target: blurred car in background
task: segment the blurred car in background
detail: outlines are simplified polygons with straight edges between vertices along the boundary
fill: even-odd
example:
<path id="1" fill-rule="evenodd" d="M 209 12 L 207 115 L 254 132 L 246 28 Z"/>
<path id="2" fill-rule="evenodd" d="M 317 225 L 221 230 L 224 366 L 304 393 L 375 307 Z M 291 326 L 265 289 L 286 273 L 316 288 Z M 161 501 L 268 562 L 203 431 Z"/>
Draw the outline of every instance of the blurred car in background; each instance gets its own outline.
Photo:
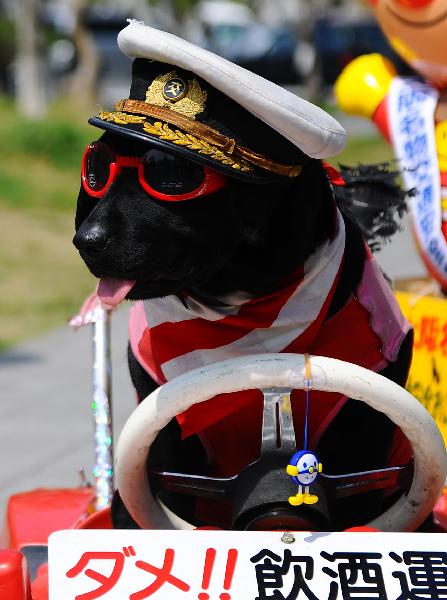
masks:
<path id="1" fill-rule="evenodd" d="M 119 31 L 126 26 L 128 17 L 143 18 L 146 23 L 164 31 L 169 31 L 279 84 L 292 85 L 305 82 L 314 69 L 315 53 L 312 46 L 299 38 L 296 29 L 287 23 L 272 26 L 261 21 L 250 6 L 229 0 L 201 0 L 187 13 L 182 23 L 176 22 L 170 9 L 165 4 L 145 5 L 145 15 L 124 13 L 115 7 L 99 4 L 90 4 L 85 11 L 83 19 L 85 27 L 93 36 L 99 61 L 98 86 L 98 102 L 107 107 L 111 107 L 117 99 L 127 95 L 130 78 L 131 61 L 119 50 L 116 40 Z M 76 49 L 73 40 L 73 17 L 64 5 L 48 3 L 49 8 L 45 12 L 44 20 L 56 34 L 47 50 L 48 90 L 54 89 L 54 96 L 65 80 L 75 70 L 77 63 Z"/>
<path id="2" fill-rule="evenodd" d="M 243 4 L 222 0 L 203 0 L 198 3 L 188 19 L 184 32 L 187 39 L 205 48 L 270 80 L 280 84 L 293 84 L 305 81 L 313 69 L 315 53 L 310 45 L 299 39 L 295 30 L 286 24 L 273 27 L 259 21 L 251 8 Z"/>
<path id="3" fill-rule="evenodd" d="M 337 11 L 326 13 L 316 19 L 313 31 L 313 41 L 316 53 L 315 68 L 315 74 L 322 86 L 332 86 L 343 68 L 356 57 L 368 53 L 378 52 L 391 59 L 396 66 L 399 72 L 404 73 L 408 72 L 408 68 L 390 46 L 376 21 L 371 16 L 351 18 L 345 11 Z"/>

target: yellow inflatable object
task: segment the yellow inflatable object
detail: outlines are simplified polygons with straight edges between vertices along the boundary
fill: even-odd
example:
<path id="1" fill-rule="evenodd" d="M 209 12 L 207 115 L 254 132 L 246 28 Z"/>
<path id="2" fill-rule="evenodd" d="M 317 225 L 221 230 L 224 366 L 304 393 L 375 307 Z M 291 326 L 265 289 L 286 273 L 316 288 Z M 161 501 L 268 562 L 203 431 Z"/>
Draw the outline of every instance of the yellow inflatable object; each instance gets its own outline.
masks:
<path id="1" fill-rule="evenodd" d="M 341 109 L 347 113 L 368 118 L 372 117 L 379 105 L 387 95 L 391 82 L 398 72 L 390 61 L 378 53 L 358 57 L 348 64 L 336 81 L 334 89 L 337 101 Z"/>
<path id="2" fill-rule="evenodd" d="M 396 295 L 402 311 L 413 326 L 415 331 L 415 341 L 411 369 L 406 387 L 425 407 L 432 415 L 440 430 L 447 446 L 447 299 L 420 296 L 413 293 L 397 292 Z"/>
<path id="3" fill-rule="evenodd" d="M 447 121 L 443 121 L 435 126 L 435 137 L 440 171 L 447 172 Z"/>

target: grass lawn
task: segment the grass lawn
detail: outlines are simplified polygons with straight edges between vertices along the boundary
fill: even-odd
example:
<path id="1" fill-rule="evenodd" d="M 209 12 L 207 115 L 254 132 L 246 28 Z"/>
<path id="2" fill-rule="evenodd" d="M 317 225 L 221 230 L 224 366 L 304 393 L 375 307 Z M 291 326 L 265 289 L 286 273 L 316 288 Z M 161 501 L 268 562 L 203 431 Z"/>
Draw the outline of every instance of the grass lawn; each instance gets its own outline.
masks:
<path id="1" fill-rule="evenodd" d="M 66 211 L 60 212 L 38 208 L 25 211 L 1 206 L 0 235 L 0 349 L 64 323 L 79 307 L 82 297 L 93 290 L 94 281 L 81 262 L 77 253 L 70 243 L 73 236 L 72 215 Z"/>
<path id="2" fill-rule="evenodd" d="M 39 123 L 26 122 L 18 117 L 8 103 L 0 100 L 0 151 L 2 156 L 0 174 L 0 350 L 55 327 L 63 325 L 80 305 L 84 297 L 94 289 L 95 281 L 89 274 L 71 243 L 74 232 L 75 204 L 79 186 L 79 170 L 81 157 L 87 142 L 96 137 L 98 131 L 86 124 L 86 116 L 68 113 L 60 107 L 53 109 L 49 118 Z M 360 162 L 378 162 L 391 158 L 391 151 L 378 136 L 366 139 L 359 138 L 351 140 L 346 150 L 330 163 L 356 164 Z"/>
<path id="3" fill-rule="evenodd" d="M 0 350 L 63 323 L 78 308 L 82 298 L 93 289 L 95 282 L 87 271 L 71 243 L 74 232 L 73 220 L 79 181 L 79 166 L 85 144 L 95 135 L 94 129 L 80 121 L 61 119 L 57 114 L 42 123 L 29 123 L 18 117 L 9 105 L 0 102 L 0 149 L 2 157 L 0 171 Z"/>
<path id="4" fill-rule="evenodd" d="M 349 139 L 345 150 L 339 155 L 328 160 L 328 162 L 336 167 L 340 164 L 351 166 L 355 166 L 359 163 L 378 163 L 394 159 L 391 147 L 378 135 L 373 137 L 358 137 Z"/>

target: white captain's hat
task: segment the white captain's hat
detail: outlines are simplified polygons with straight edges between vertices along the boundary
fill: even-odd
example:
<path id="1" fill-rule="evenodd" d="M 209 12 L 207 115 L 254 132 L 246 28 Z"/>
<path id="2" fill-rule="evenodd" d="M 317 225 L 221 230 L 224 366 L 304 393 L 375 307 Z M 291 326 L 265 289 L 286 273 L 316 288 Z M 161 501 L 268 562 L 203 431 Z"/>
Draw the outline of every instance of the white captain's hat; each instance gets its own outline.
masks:
<path id="1" fill-rule="evenodd" d="M 89 121 L 95 126 L 151 143 L 210 166 L 231 176 L 257 182 L 298 175 L 303 165 L 311 158 L 326 158 L 340 152 L 345 144 L 346 132 L 334 118 L 318 107 L 273 83 L 227 60 L 173 35 L 132 20 L 119 34 L 118 43 L 122 51 L 134 59 L 129 98 L 117 101 L 114 112 L 103 112 Z"/>

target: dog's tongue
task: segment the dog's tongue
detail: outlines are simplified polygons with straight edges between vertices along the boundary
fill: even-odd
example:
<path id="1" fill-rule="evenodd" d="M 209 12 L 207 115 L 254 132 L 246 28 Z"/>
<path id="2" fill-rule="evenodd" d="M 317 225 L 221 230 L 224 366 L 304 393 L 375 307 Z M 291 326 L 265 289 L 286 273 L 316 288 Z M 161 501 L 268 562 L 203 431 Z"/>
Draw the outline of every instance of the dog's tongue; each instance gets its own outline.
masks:
<path id="1" fill-rule="evenodd" d="M 97 295 L 103 303 L 112 308 L 116 307 L 126 296 L 136 283 L 136 280 L 127 280 L 111 278 L 101 278 L 98 285 Z"/>

